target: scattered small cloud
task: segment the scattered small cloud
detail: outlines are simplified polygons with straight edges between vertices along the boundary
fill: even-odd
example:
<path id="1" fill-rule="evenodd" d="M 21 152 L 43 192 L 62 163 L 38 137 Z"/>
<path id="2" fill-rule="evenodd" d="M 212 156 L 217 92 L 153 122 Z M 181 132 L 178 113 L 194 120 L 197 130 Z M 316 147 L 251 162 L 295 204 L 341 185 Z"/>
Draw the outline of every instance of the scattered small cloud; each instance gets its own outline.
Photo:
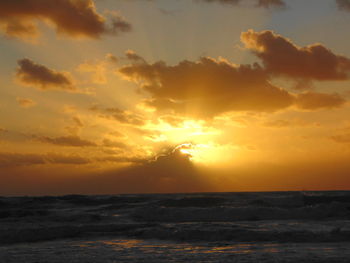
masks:
<path id="1" fill-rule="evenodd" d="M 63 155 L 54 153 L 42 154 L 22 153 L 0 152 L 0 168 L 9 167 L 29 166 L 33 165 L 56 164 L 71 164 L 78 165 L 87 164 L 91 162 L 89 159 L 78 156 L 72 155 Z"/>
<path id="2" fill-rule="evenodd" d="M 63 146 L 80 147 L 98 146 L 97 145 L 97 144 L 91 141 L 83 139 L 78 136 L 74 135 L 70 135 L 66 136 L 53 137 L 45 136 L 33 136 L 34 139 L 41 142 L 46 143 Z"/>
<path id="3" fill-rule="evenodd" d="M 346 103 L 346 101 L 342 96 L 337 93 L 328 94 L 326 93 L 310 92 L 306 92 L 304 93 L 298 94 L 296 98 L 296 107 L 303 110 L 310 110 L 329 109 L 338 108 L 342 106 Z"/>
<path id="4" fill-rule="evenodd" d="M 16 78 L 22 85 L 33 87 L 42 90 L 59 90 L 69 92 L 77 92 L 77 89 L 74 84 L 74 81 L 70 73 L 66 72 L 60 72 L 40 64 L 38 64 L 29 59 L 25 58 L 18 61 L 19 68 L 18 66 L 16 73 Z"/>
<path id="5" fill-rule="evenodd" d="M 17 97 L 16 100 L 20 106 L 24 108 L 28 108 L 32 107 L 36 105 L 36 102 L 30 99 L 26 98 Z"/>

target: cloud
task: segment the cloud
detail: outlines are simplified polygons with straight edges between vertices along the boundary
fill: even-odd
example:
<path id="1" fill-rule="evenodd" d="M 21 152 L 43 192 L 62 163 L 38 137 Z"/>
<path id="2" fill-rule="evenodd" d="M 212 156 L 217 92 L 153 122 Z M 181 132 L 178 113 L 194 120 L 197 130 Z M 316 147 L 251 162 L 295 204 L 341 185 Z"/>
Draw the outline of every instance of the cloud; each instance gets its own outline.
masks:
<path id="1" fill-rule="evenodd" d="M 285 2 L 281 0 L 258 0 L 257 5 L 259 7 L 267 8 L 276 7 L 281 8 L 286 6 Z"/>
<path id="2" fill-rule="evenodd" d="M 38 64 L 29 59 L 25 58 L 18 61 L 19 68 L 18 66 L 16 73 L 16 78 L 20 83 L 24 85 L 33 87 L 42 90 L 58 90 L 70 92 L 75 92 L 78 90 L 74 85 L 74 81 L 69 72 L 60 72 L 49 68 L 43 65 Z"/>
<path id="3" fill-rule="evenodd" d="M 198 1 L 210 3 L 214 3 L 229 4 L 236 5 L 240 3 L 242 1 L 240 0 L 196 0 Z"/>
<path id="4" fill-rule="evenodd" d="M 298 94 L 296 100 L 296 106 L 300 109 L 305 110 L 309 110 L 328 109 L 337 108 L 342 106 L 345 104 L 346 100 L 338 94 L 336 93 L 330 94 L 324 93 L 310 92 L 306 92 L 304 93 Z"/>
<path id="5" fill-rule="evenodd" d="M 54 164 L 73 164 L 77 165 L 90 163 L 90 160 L 78 156 L 70 155 L 62 155 L 53 153 L 43 154 L 38 154 L 18 153 L 0 152 L 0 168 L 7 167 L 29 166 L 33 165 Z"/>
<path id="6" fill-rule="evenodd" d="M 117 57 L 110 53 L 106 54 L 105 58 L 106 60 L 115 64 L 119 62 L 118 61 L 119 59 Z"/>
<path id="7" fill-rule="evenodd" d="M 283 0 L 252 0 L 251 2 L 253 3 L 255 7 L 264 8 L 271 8 L 275 7 L 279 8 L 287 6 Z M 231 4 L 229 5 L 238 5 L 245 1 L 241 0 L 196 0 L 198 1 L 210 3 Z"/>
<path id="8" fill-rule="evenodd" d="M 90 108 L 91 111 L 98 112 L 100 117 L 115 120 L 119 122 L 124 124 L 128 124 L 137 126 L 141 126 L 145 124 L 145 119 L 140 116 L 134 113 L 128 111 L 122 110 L 116 107 L 103 108 L 99 106 L 95 105 Z"/>
<path id="9" fill-rule="evenodd" d="M 184 60 L 172 66 L 160 61 L 151 64 L 142 59 L 131 59 L 131 65 L 120 67 L 119 72 L 128 80 L 137 83 L 143 91 L 151 95 L 151 98 L 143 100 L 143 107 L 155 109 L 162 113 L 176 113 L 180 115 L 202 118 L 213 117 L 226 112 L 239 111 L 247 111 L 270 112 L 285 109 L 292 106 L 302 110 L 315 110 L 336 108 L 344 105 L 346 100 L 337 93 L 332 94 L 313 92 L 306 92 L 298 94 L 294 94 L 272 84 L 270 70 L 262 67 L 257 64 L 249 65 L 235 65 L 223 59 L 217 60 L 207 57 L 203 57 L 196 61 Z"/>
<path id="10" fill-rule="evenodd" d="M 144 58 L 135 53 L 135 51 L 131 50 L 127 50 L 125 53 L 125 55 L 128 60 L 134 62 L 132 63 L 137 63 L 137 62 L 141 63 L 145 63 L 146 62 Z"/>
<path id="11" fill-rule="evenodd" d="M 169 149 L 152 160 L 138 160 L 139 164 L 133 161 L 135 164 L 124 169 L 104 173 L 99 175 L 100 182 L 105 185 L 101 188 L 108 192 L 109 191 L 116 193 L 134 193 L 177 192 L 197 192 L 208 191 L 210 188 L 206 178 L 193 164 L 190 160 L 188 155 L 181 153 L 180 148 L 176 148 L 174 149 Z"/>
<path id="12" fill-rule="evenodd" d="M 349 79 L 350 69 L 350 61 L 347 57 L 335 54 L 332 51 L 321 44 L 315 44 L 304 47 L 300 47 L 296 45 L 290 40 L 280 35 L 276 34 L 272 31 L 266 31 L 256 32 L 253 30 L 249 30 L 241 34 L 241 41 L 245 44 L 246 48 L 251 49 L 257 57 L 261 59 L 268 73 L 272 74 L 281 75 L 297 79 L 304 79 L 324 81 L 327 80 L 345 80 Z"/>
<path id="13" fill-rule="evenodd" d="M 338 143 L 342 143 L 349 144 L 350 142 L 350 128 L 348 127 L 343 127 L 345 128 L 338 129 L 335 135 L 329 137 L 332 139 L 332 140 Z"/>
<path id="14" fill-rule="evenodd" d="M 65 130 L 70 134 L 75 135 L 79 134 L 79 133 L 84 126 L 85 126 L 81 119 L 77 116 L 73 116 L 72 119 L 73 123 L 72 124 L 65 127 Z"/>
<path id="15" fill-rule="evenodd" d="M 76 126 L 81 127 L 85 126 L 84 125 L 84 124 L 81 119 L 77 116 L 73 116 L 72 119 L 76 125 Z"/>
<path id="16" fill-rule="evenodd" d="M 41 142 L 48 143 L 56 145 L 65 146 L 80 147 L 97 146 L 97 144 L 88 140 L 83 139 L 78 136 L 74 135 L 71 135 L 67 136 L 54 137 L 42 136 L 34 136 L 35 139 Z"/>
<path id="17" fill-rule="evenodd" d="M 350 12 L 350 1 L 348 0 L 336 0 L 336 2 L 338 6 L 339 9 L 342 10 Z"/>
<path id="18" fill-rule="evenodd" d="M 318 126 L 321 124 L 314 122 L 309 122 L 301 119 L 293 118 L 295 119 L 291 119 L 285 120 L 286 119 L 269 120 L 265 122 L 262 124 L 264 127 L 273 128 L 282 128 L 299 127 L 314 126 Z"/>
<path id="19" fill-rule="evenodd" d="M 85 62 L 79 65 L 78 64 L 77 71 L 91 74 L 91 82 L 95 84 L 105 84 L 107 83 L 107 79 L 106 74 L 107 70 L 105 61 L 102 61 L 97 63 Z"/>
<path id="20" fill-rule="evenodd" d="M 103 141 L 103 146 L 107 147 L 116 148 L 126 149 L 127 147 L 127 145 L 123 142 L 114 140 L 106 139 L 106 137 Z"/>
<path id="21" fill-rule="evenodd" d="M 39 33 L 37 22 L 42 21 L 55 28 L 57 33 L 75 38 L 80 37 L 95 38 L 99 38 L 104 34 L 109 34 L 116 35 L 122 32 L 127 32 L 131 30 L 131 25 L 120 16 L 109 11 L 110 23 L 107 23 L 107 19 L 96 12 L 94 1 L 90 0 L 56 0 L 52 1 L 40 0 L 12 0 L 10 1 L 0 1 L 0 28 L 5 35 L 23 39 L 37 37 Z"/>
<path id="22" fill-rule="evenodd" d="M 173 66 L 167 65 L 164 61 L 159 61 L 152 64 L 146 63 L 136 63 L 119 68 L 119 72 L 129 80 L 139 84 L 144 91 L 151 94 L 151 98 L 144 103 L 149 106 L 156 108 L 158 110 L 171 110 L 182 114 L 193 115 L 212 116 L 229 111 L 273 111 L 285 108 L 292 105 L 294 97 L 286 91 L 271 84 L 266 74 L 264 69 L 257 64 L 251 65 L 235 65 L 223 60 L 217 60 L 207 57 L 203 57 L 194 62 L 185 60 Z"/>
<path id="23" fill-rule="evenodd" d="M 32 107 L 36 105 L 36 104 L 37 103 L 32 100 L 27 98 L 23 98 L 17 97 L 16 100 L 21 107 L 27 108 Z"/>

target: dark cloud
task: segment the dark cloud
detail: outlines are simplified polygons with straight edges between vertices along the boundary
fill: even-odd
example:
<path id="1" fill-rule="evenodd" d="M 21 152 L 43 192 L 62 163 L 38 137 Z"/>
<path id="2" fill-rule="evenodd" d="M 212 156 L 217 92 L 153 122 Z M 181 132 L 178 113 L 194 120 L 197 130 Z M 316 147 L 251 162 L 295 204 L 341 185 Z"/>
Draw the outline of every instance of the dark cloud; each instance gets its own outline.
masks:
<path id="1" fill-rule="evenodd" d="M 236 5 L 240 3 L 242 1 L 240 0 L 197 0 L 197 2 L 201 1 L 199 2 L 215 3 L 228 4 Z"/>
<path id="2" fill-rule="evenodd" d="M 278 7 L 278 8 L 287 6 L 283 0 L 252 0 L 253 5 L 260 8 L 269 8 Z M 239 0 L 195 0 L 197 1 L 211 3 L 216 3 L 234 5 L 238 5 L 247 1 Z"/>
<path id="3" fill-rule="evenodd" d="M 90 108 L 91 111 L 98 112 L 100 117 L 115 120 L 119 122 L 124 124 L 128 124 L 137 126 L 141 126 L 145 124 L 145 120 L 139 115 L 128 111 L 122 110 L 116 107 L 113 107 L 105 108 L 95 105 Z"/>
<path id="4" fill-rule="evenodd" d="M 75 164 L 77 165 L 90 163 L 90 160 L 77 156 L 72 156 L 56 154 L 51 153 L 47 154 L 36 154 L 18 153 L 0 152 L 0 168 L 7 167 L 29 166 L 33 165 L 52 164 Z"/>
<path id="5" fill-rule="evenodd" d="M 161 61 L 152 64 L 146 63 L 136 63 L 120 68 L 119 72 L 131 81 L 142 84 L 141 88 L 152 96 L 151 99 L 147 100 L 146 104 L 160 110 L 172 110 L 183 114 L 194 115 L 211 116 L 230 111 L 273 111 L 285 108 L 292 104 L 294 97 L 286 91 L 271 84 L 263 68 L 256 64 L 252 65 L 235 65 L 225 61 L 217 60 L 203 56 L 199 61 L 194 62 L 185 60 L 176 65 L 171 66 Z"/>
<path id="6" fill-rule="evenodd" d="M 126 58 L 130 61 L 135 62 L 133 63 L 141 62 L 139 63 L 144 63 L 146 62 L 143 57 L 142 57 L 135 53 L 135 51 L 131 50 L 127 50 L 125 53 Z"/>
<path id="7" fill-rule="evenodd" d="M 129 80 L 139 84 L 141 89 L 152 96 L 142 101 L 144 105 L 164 113 L 171 112 L 181 115 L 202 118 L 210 117 L 232 111 L 255 111 L 270 112 L 288 108 L 293 105 L 302 110 L 317 110 L 327 108 L 334 108 L 342 106 L 347 101 L 337 93 L 332 94 L 313 92 L 306 92 L 298 94 L 293 94 L 283 89 L 271 84 L 271 68 L 268 64 L 266 69 L 257 64 L 249 65 L 238 65 L 232 64 L 225 60 L 217 60 L 207 57 L 202 57 L 196 62 L 185 60 L 173 66 L 160 61 L 151 64 L 141 59 L 131 59 L 132 64 L 120 68 L 119 72 Z"/>
<path id="8" fill-rule="evenodd" d="M 0 1 L 0 29 L 8 36 L 22 38 L 38 36 L 38 30 L 37 21 L 43 21 L 55 27 L 57 33 L 66 35 L 72 37 L 81 37 L 98 38 L 105 34 L 118 34 L 122 32 L 126 32 L 131 30 L 131 25 L 121 17 L 113 13 L 108 14 L 111 16 L 110 23 L 107 23 L 107 19 L 96 12 L 94 1 L 90 0 L 15 0 L 7 1 Z"/>
<path id="9" fill-rule="evenodd" d="M 70 92 L 75 92 L 78 90 L 74 85 L 73 80 L 70 74 L 66 72 L 60 72 L 49 68 L 43 65 L 38 64 L 29 59 L 25 58 L 18 61 L 19 68 L 18 66 L 16 73 L 16 79 L 24 85 L 31 86 L 43 90 L 60 90 Z"/>
<path id="10" fill-rule="evenodd" d="M 257 57 L 261 59 L 267 71 L 271 74 L 281 75 L 297 79 L 303 79 L 318 80 L 322 81 L 327 80 L 345 80 L 349 78 L 350 70 L 350 61 L 347 57 L 335 54 L 329 49 L 321 44 L 315 44 L 304 47 L 300 47 L 296 45 L 290 40 L 271 31 L 266 31 L 256 32 L 252 30 L 249 30 L 241 34 L 241 40 L 247 48 L 251 49 Z"/>
<path id="11" fill-rule="evenodd" d="M 195 192 L 214 191 L 217 189 L 209 183 L 210 178 L 204 170 L 195 167 L 189 159 L 189 156 L 173 150 L 169 150 L 155 159 L 151 160 L 134 157 L 116 156 L 98 157 L 95 161 L 106 163 L 130 163 L 128 167 L 110 170 L 92 170 L 81 165 L 86 161 L 89 165 L 90 159 L 81 159 L 67 156 L 67 159 L 56 156 L 55 158 L 51 156 L 41 155 L 12 154 L 0 153 L 0 164 L 1 172 L 0 180 L 2 187 L 2 194 L 6 193 L 17 194 L 26 194 L 30 193 L 33 195 L 43 194 L 84 193 L 88 194 L 155 193 L 186 192 Z M 74 164 L 67 167 L 62 166 L 57 170 L 55 161 L 59 164 L 63 163 Z M 44 169 L 33 164 L 52 164 Z M 64 174 L 70 176 L 62 176 L 62 172 Z M 6 159 L 6 163 L 2 162 Z"/>
<path id="12" fill-rule="evenodd" d="M 198 192 L 207 191 L 210 189 L 206 178 L 193 164 L 189 158 L 190 156 L 180 152 L 180 148 L 172 150 L 168 150 L 153 160 L 148 160 L 139 161 L 140 163 L 121 170 L 104 173 L 99 175 L 100 181 L 100 185 L 104 183 L 103 189 L 108 192 L 121 193 L 152 193 L 161 192 L 165 193 L 174 192 Z"/>
<path id="13" fill-rule="evenodd" d="M 118 61 L 119 59 L 115 56 L 113 54 L 108 53 L 105 57 L 107 61 L 114 63 L 118 63 Z"/>
<path id="14" fill-rule="evenodd" d="M 103 142 L 103 146 L 107 147 L 116 148 L 120 148 L 122 149 L 127 148 L 127 145 L 123 142 L 119 140 L 119 141 L 107 139 L 104 139 Z"/>
<path id="15" fill-rule="evenodd" d="M 103 162 L 118 163 L 127 163 L 135 165 L 136 164 L 143 164 L 148 161 L 144 158 L 138 157 L 131 157 L 123 155 L 118 155 L 116 156 L 112 155 L 108 155 L 110 156 L 98 157 L 95 160 L 99 162 Z"/>
<path id="16" fill-rule="evenodd" d="M 79 116 L 73 116 L 72 119 L 73 123 L 65 127 L 65 130 L 70 134 L 75 136 L 80 133 L 81 129 L 85 126 L 83 122 L 80 118 Z"/>
<path id="17" fill-rule="evenodd" d="M 17 97 L 16 100 L 21 107 L 28 108 L 36 105 L 36 101 L 35 103 L 33 100 L 27 98 L 23 98 Z"/>
<path id="18" fill-rule="evenodd" d="M 281 0 L 258 0 L 257 2 L 257 6 L 260 7 L 267 8 L 276 7 L 281 8 L 286 6 L 285 2 Z"/>
<path id="19" fill-rule="evenodd" d="M 346 100 L 338 94 L 336 93 L 331 94 L 314 92 L 305 92 L 307 93 L 302 93 L 297 95 L 296 102 L 296 106 L 301 109 L 306 110 L 311 110 L 326 109 L 337 108 L 342 106 L 345 104 Z"/>
<path id="20" fill-rule="evenodd" d="M 350 12 L 350 0 L 336 0 L 336 4 L 337 3 L 339 9 L 342 10 Z"/>
<path id="21" fill-rule="evenodd" d="M 67 164 L 82 165 L 91 163 L 91 160 L 83 157 L 71 155 L 70 156 L 58 154 L 50 153 L 48 154 L 46 154 L 45 157 L 46 162 L 53 164 Z"/>
<path id="22" fill-rule="evenodd" d="M 79 127 L 83 127 L 84 125 L 81 119 L 77 116 L 73 116 L 72 119 L 74 121 L 75 125 Z"/>
<path id="23" fill-rule="evenodd" d="M 78 136 L 72 135 L 68 135 L 70 136 L 51 137 L 45 136 L 34 136 L 35 139 L 41 142 L 57 145 L 64 146 L 80 147 L 97 146 L 97 144 L 91 141 L 83 139 Z"/>

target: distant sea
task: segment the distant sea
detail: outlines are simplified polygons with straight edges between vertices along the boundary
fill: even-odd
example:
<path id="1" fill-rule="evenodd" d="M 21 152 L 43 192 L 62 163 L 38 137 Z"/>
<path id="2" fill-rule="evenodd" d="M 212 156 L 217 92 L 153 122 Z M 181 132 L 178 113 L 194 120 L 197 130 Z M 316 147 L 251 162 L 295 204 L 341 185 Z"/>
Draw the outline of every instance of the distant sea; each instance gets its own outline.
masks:
<path id="1" fill-rule="evenodd" d="M 78 195 L 31 197 L 0 197 L 0 262 L 8 263 L 17 262 L 63 262 L 67 263 L 84 262 L 244 262 L 350 262 L 350 191 L 332 191 L 314 192 L 299 192 L 202 193 L 194 194 L 153 194 L 88 196 Z"/>

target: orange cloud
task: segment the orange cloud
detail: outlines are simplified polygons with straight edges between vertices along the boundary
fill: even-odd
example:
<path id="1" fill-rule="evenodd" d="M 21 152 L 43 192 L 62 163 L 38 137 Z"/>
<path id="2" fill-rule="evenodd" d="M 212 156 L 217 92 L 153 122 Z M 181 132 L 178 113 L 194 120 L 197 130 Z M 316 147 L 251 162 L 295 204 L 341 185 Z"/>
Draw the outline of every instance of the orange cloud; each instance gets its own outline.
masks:
<path id="1" fill-rule="evenodd" d="M 327 109 L 336 108 L 344 105 L 346 101 L 346 100 L 336 93 L 330 94 L 325 93 L 309 92 L 305 92 L 307 93 L 302 93 L 297 95 L 296 102 L 296 106 L 301 109 L 306 110 L 310 110 Z"/>
<path id="2" fill-rule="evenodd" d="M 106 74 L 107 70 L 105 61 L 99 61 L 101 62 L 93 63 L 89 62 L 85 62 L 81 64 L 77 67 L 77 71 L 82 72 L 90 73 L 91 75 L 91 82 L 95 84 L 106 84 L 107 82 Z"/>
<path id="3" fill-rule="evenodd" d="M 290 40 L 280 35 L 276 34 L 272 31 L 266 31 L 256 32 L 252 30 L 249 30 L 241 34 L 241 40 L 247 48 L 251 49 L 257 57 L 261 59 L 266 69 L 270 74 L 283 75 L 288 77 L 315 80 L 344 80 L 349 79 L 350 67 L 350 59 L 344 56 L 334 54 L 333 52 L 321 44 L 315 44 L 304 47 L 300 47 L 296 45 Z"/>
<path id="4" fill-rule="evenodd" d="M 145 123 L 144 119 L 140 116 L 134 113 L 127 111 L 125 111 L 115 107 L 113 109 L 112 107 L 108 108 L 102 108 L 96 105 L 90 108 L 91 111 L 98 112 L 100 117 L 104 117 L 103 118 L 115 120 L 121 123 L 126 124 L 141 126 L 145 124 Z"/>
<path id="5" fill-rule="evenodd" d="M 199 61 L 194 62 L 185 60 L 174 66 L 169 66 L 165 62 L 161 61 L 151 64 L 144 62 L 121 67 L 119 71 L 123 76 L 130 80 L 140 84 L 142 89 L 150 94 L 153 97 L 145 103 L 159 110 L 172 110 L 179 113 L 183 113 L 195 115 L 213 116 L 228 111 L 273 111 L 285 108 L 292 105 L 294 97 L 290 93 L 271 84 L 263 68 L 256 64 L 252 65 L 234 65 L 226 61 L 218 60 L 206 57 L 202 57 Z"/>
<path id="6" fill-rule="evenodd" d="M 0 152 L 0 168 L 7 167 L 29 166 L 31 165 L 54 164 L 85 164 L 90 163 L 90 160 L 78 156 L 74 156 L 55 154 L 51 153 L 47 154 L 32 154 L 18 153 Z"/>
<path id="7" fill-rule="evenodd" d="M 0 1 L 0 29 L 8 36 L 20 38 L 36 37 L 38 33 L 37 21 L 43 21 L 55 27 L 57 33 L 66 35 L 70 37 L 79 37 L 98 38 L 103 34 L 118 34 L 122 32 L 126 32 L 131 30 L 131 25 L 124 20 L 120 16 L 113 14 L 109 26 L 106 22 L 106 18 L 97 13 L 93 0 L 55 0 L 51 1 L 41 0 L 12 0 L 10 1 Z"/>
<path id="8" fill-rule="evenodd" d="M 16 78 L 21 84 L 43 90 L 60 90 L 70 92 L 76 92 L 77 88 L 74 86 L 74 82 L 72 77 L 70 73 L 66 72 L 60 72 L 49 68 L 43 65 L 36 63 L 29 59 L 25 58 L 18 61 L 19 68 L 18 66 L 16 73 Z"/>
<path id="9" fill-rule="evenodd" d="M 36 104 L 37 103 L 32 100 L 27 98 L 23 98 L 17 97 L 16 100 L 21 107 L 27 108 L 32 107 L 36 105 Z"/>
<path id="10" fill-rule="evenodd" d="M 45 136 L 35 136 L 35 139 L 42 142 L 56 145 L 65 146 L 80 147 L 93 146 L 97 146 L 97 144 L 93 142 L 83 139 L 78 136 L 72 135 L 68 135 L 70 136 L 51 137 Z"/>

